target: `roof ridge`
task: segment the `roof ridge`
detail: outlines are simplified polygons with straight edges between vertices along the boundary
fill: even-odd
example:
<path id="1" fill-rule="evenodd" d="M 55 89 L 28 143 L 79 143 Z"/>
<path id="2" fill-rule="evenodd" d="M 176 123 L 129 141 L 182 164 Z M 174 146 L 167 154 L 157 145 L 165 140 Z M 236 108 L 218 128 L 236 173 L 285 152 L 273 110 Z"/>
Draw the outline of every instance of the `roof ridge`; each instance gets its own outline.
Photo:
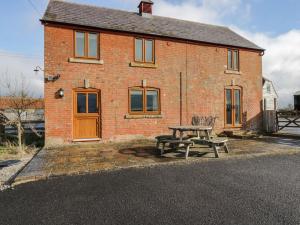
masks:
<path id="1" fill-rule="evenodd" d="M 96 5 L 83 3 L 74 2 L 69 0 L 49 0 L 55 2 L 60 2 L 64 3 L 77 5 L 81 6 L 85 6 L 95 8 L 111 10 L 123 12 L 128 13 L 138 14 L 137 12 L 124 10 L 120 9 L 110 8 Z M 154 13 L 153 17 L 161 18 L 165 18 L 173 20 L 177 20 L 177 21 L 193 23 L 200 24 L 204 25 L 217 27 L 231 29 L 228 27 L 223 25 L 219 25 L 206 23 L 190 20 L 174 18 L 175 17 L 171 17 L 156 15 Z"/>
<path id="2" fill-rule="evenodd" d="M 85 26 L 90 26 L 98 28 L 128 32 L 139 33 L 169 37 L 215 44 L 219 44 L 227 46 L 233 46 L 263 51 L 265 50 L 243 36 L 237 33 L 229 27 L 225 26 L 205 23 L 157 15 L 153 15 L 150 19 L 139 15 L 139 13 L 127 10 L 123 10 L 95 5 L 78 3 L 67 0 L 51 0 L 41 20 L 42 23 L 53 22 L 71 24 Z M 81 15 L 83 11 L 85 15 Z"/>
<path id="3" fill-rule="evenodd" d="M 137 12 L 124 10 L 120 9 L 110 8 L 102 6 L 95 5 L 93 4 L 81 3 L 75 2 L 68 0 L 51 0 L 49 1 L 59 2 L 63 3 L 76 5 L 89 7 L 96 8 L 105 9 L 118 11 L 123 12 L 130 13 L 134 13 L 138 14 Z"/>

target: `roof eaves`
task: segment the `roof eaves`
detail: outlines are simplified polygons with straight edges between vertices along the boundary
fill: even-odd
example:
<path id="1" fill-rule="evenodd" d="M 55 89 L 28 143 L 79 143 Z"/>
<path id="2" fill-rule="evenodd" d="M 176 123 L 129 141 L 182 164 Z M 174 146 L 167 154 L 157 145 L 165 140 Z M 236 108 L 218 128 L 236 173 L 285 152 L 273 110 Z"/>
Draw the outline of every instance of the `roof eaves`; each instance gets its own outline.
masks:
<path id="1" fill-rule="evenodd" d="M 257 47 L 257 48 L 246 47 L 238 45 L 234 45 L 224 44 L 213 42 L 202 41 L 191 39 L 185 39 L 180 37 L 163 35 L 154 33 L 150 33 L 134 31 L 127 31 L 119 29 L 114 29 L 97 27 L 93 26 L 82 25 L 78 24 L 70 23 L 56 21 L 43 17 L 40 21 L 44 26 L 46 23 L 59 24 L 70 26 L 84 27 L 86 28 L 95 29 L 99 29 L 109 31 L 115 31 L 123 33 L 128 33 L 142 35 L 149 35 L 159 37 L 167 38 L 185 41 L 188 41 L 196 43 L 200 43 L 217 46 L 222 46 L 227 47 L 238 48 L 243 49 L 252 50 L 260 52 L 264 52 L 266 50 L 258 46 Z"/>

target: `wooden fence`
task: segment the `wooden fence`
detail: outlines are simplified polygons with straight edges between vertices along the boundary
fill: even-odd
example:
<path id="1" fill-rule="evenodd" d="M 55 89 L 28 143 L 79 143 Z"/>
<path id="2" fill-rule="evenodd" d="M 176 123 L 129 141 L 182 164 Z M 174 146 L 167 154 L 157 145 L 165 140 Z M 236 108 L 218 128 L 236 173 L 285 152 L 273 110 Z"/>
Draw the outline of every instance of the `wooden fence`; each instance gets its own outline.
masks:
<path id="1" fill-rule="evenodd" d="M 273 133 L 277 132 L 278 128 L 277 130 L 276 115 L 276 111 L 272 110 L 265 110 L 263 113 L 263 130 L 268 133 Z"/>
<path id="2" fill-rule="evenodd" d="M 22 122 L 24 129 L 25 133 L 36 133 L 43 134 L 45 129 L 44 126 L 44 121 L 42 120 L 35 120 L 33 121 L 26 121 Z M 4 132 L 6 133 L 4 134 L 13 134 L 11 135 L 17 134 L 17 130 L 16 127 L 9 126 L 5 126 Z"/>

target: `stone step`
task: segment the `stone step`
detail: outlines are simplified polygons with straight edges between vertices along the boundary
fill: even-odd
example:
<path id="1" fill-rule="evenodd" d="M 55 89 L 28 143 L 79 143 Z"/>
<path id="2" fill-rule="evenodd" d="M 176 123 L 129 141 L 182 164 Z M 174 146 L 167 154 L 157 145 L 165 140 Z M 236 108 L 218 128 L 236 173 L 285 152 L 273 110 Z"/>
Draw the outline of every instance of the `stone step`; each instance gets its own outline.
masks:
<path id="1" fill-rule="evenodd" d="M 232 138 L 245 139 L 249 139 L 257 137 L 259 137 L 259 135 L 258 133 L 254 131 L 239 130 L 231 129 L 227 129 L 229 130 L 224 130 L 219 136 L 229 137 Z"/>

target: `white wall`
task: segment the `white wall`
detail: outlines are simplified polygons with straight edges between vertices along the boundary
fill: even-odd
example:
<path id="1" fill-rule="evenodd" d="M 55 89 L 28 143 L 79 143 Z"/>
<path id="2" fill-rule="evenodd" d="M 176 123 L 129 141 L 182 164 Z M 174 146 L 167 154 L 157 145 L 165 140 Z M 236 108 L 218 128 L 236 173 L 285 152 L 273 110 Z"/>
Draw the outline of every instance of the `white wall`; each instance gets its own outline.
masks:
<path id="1" fill-rule="evenodd" d="M 275 90 L 273 85 L 272 82 L 268 81 L 265 81 L 265 83 L 263 87 L 263 109 L 266 110 L 273 110 L 278 109 L 278 101 L 278 97 Z M 274 99 L 276 99 L 276 102 L 277 104 L 275 105 Z M 270 87 L 268 91 L 268 86 Z"/>

